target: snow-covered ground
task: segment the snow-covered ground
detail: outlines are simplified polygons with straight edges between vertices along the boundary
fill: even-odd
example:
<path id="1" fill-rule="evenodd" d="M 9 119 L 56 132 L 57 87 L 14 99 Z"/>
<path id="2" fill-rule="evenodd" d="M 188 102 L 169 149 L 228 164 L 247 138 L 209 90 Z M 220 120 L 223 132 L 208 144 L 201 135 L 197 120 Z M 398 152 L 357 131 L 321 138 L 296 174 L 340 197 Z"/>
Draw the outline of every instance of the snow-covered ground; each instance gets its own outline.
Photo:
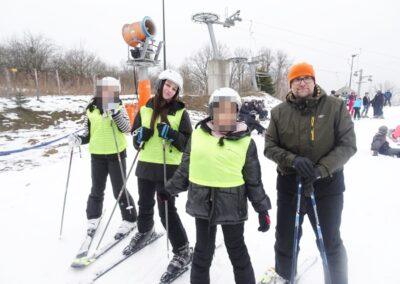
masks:
<path id="1" fill-rule="evenodd" d="M 85 207 L 91 184 L 90 175 L 90 155 L 84 145 L 81 158 L 77 149 L 74 154 L 66 208 L 63 235 L 60 240 L 58 236 L 68 165 L 68 146 L 60 146 L 57 153 L 48 157 L 43 156 L 44 148 L 12 155 L 0 157 L 0 165 L 6 160 L 30 160 L 38 166 L 25 168 L 23 161 L 19 166 L 0 172 L 0 250 L 1 254 L 0 283 L 88 283 L 96 272 L 118 256 L 129 240 L 124 240 L 119 246 L 83 271 L 74 270 L 69 267 L 79 247 L 85 232 Z M 358 151 L 345 167 L 346 188 L 342 225 L 342 236 L 349 256 L 349 283 L 400 283 L 400 276 L 398 276 L 400 248 L 398 244 L 400 231 L 398 224 L 400 192 L 397 176 L 399 172 L 400 159 L 383 156 L 373 157 L 369 149 L 372 137 L 378 128 L 385 123 L 391 129 L 400 123 L 400 107 L 385 108 L 385 120 L 365 119 L 355 122 Z M 157 283 L 168 262 L 165 236 L 152 244 L 100 279 L 95 283 Z M 245 234 L 246 241 L 257 278 L 269 266 L 274 265 L 274 227 L 267 233 L 257 232 L 258 219 L 254 210 L 250 209 Z M 234 283 L 233 273 L 225 247 L 221 246 L 216 251 L 211 272 L 211 283 Z M 275 206 L 276 202 L 275 182 L 276 178 L 275 164 L 263 156 L 262 151 L 264 143 L 262 136 L 253 135 L 258 147 L 263 174 L 264 186 Z M 315 240 L 309 222 L 305 220 L 299 263 L 308 256 L 317 254 Z M 185 213 L 186 192 L 177 198 L 177 205 L 191 243 L 195 244 L 195 232 L 194 219 Z M 317 265 L 305 276 L 301 283 L 322 283 L 322 265 L 320 260 Z M 106 220 L 115 202 L 108 183 L 104 204 Z M 76 126 L 72 124 L 57 132 L 55 128 L 47 130 L 53 138 L 75 130 Z M 136 179 L 133 175 L 128 181 L 128 188 L 136 201 L 138 201 Z M 120 213 L 116 212 L 105 240 L 112 238 L 112 232 L 120 223 Z M 18 148 L 24 144 L 2 140 L 0 151 Z M 41 135 L 41 131 L 31 130 L 16 134 L 26 139 Z M 127 165 L 131 164 L 134 154 L 133 148 L 129 144 Z M 189 272 L 180 278 L 176 283 L 189 283 Z M 155 214 L 156 230 L 163 231 L 157 212 Z M 271 211 L 272 222 L 276 220 L 276 205 Z M 193 120 L 199 119 L 200 113 L 192 113 Z M 217 240 L 221 241 L 222 234 L 218 232 Z"/>

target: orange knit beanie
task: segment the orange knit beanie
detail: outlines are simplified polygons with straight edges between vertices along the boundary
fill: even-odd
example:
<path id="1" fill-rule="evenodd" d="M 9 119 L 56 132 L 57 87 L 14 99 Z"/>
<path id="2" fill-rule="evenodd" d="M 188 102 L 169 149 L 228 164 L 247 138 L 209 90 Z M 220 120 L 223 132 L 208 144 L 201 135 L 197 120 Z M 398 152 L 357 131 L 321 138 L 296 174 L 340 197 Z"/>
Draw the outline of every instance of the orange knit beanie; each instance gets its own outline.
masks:
<path id="1" fill-rule="evenodd" d="M 303 62 L 291 66 L 289 69 L 288 76 L 287 75 L 289 84 L 290 85 L 292 80 L 299 77 L 306 76 L 310 76 L 314 78 L 315 81 L 315 72 L 312 65 L 309 64 L 305 62 Z"/>

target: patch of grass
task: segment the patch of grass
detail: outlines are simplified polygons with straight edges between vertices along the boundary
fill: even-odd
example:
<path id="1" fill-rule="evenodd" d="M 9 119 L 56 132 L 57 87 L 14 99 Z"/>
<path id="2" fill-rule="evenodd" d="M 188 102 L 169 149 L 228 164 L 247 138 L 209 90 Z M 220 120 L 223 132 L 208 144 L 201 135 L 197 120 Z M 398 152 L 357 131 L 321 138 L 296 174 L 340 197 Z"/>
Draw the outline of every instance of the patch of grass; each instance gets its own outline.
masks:
<path id="1" fill-rule="evenodd" d="M 78 121 L 83 119 L 84 115 L 81 113 L 77 113 L 64 110 L 59 112 L 35 111 L 21 107 L 15 107 L 17 108 L 8 109 L 4 110 L 0 116 L 0 132 L 5 131 L 10 131 L 24 129 L 30 129 L 34 128 L 39 129 L 46 129 L 51 126 L 55 126 L 59 124 L 61 120 L 65 120 Z M 12 119 L 5 116 L 9 113 L 17 114 L 18 118 Z M 6 120 L 8 123 L 4 123 Z"/>
<path id="2" fill-rule="evenodd" d="M 56 148 L 51 148 L 53 149 L 46 150 L 44 154 L 42 155 L 45 157 L 49 157 L 51 155 L 58 153 L 58 150 L 54 149 Z"/>

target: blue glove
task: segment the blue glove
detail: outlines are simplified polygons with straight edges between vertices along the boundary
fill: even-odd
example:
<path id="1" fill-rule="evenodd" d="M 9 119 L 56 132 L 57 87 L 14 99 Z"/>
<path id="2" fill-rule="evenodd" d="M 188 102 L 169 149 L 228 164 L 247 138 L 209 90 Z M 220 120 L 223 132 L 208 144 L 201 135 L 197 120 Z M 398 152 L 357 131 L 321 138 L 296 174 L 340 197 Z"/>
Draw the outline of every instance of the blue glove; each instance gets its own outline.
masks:
<path id="1" fill-rule="evenodd" d="M 168 124 L 164 123 L 158 123 L 157 125 L 157 129 L 160 137 L 167 140 L 172 141 L 176 140 L 175 139 L 175 134 L 177 132 L 173 130 Z"/>
<path id="2" fill-rule="evenodd" d="M 153 130 L 142 126 L 143 127 L 138 128 L 134 133 L 134 142 L 136 138 L 136 144 L 140 144 L 147 141 L 153 136 L 154 132 Z"/>

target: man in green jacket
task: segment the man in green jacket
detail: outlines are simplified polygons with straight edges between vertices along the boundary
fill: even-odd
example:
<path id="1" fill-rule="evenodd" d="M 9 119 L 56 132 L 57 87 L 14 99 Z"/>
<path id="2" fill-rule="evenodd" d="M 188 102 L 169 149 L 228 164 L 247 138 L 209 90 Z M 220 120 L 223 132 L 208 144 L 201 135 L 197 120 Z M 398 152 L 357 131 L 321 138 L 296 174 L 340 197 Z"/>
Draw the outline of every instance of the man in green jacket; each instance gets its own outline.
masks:
<path id="1" fill-rule="evenodd" d="M 285 101 L 271 110 L 271 120 L 265 138 L 265 148 L 264 153 L 266 157 L 276 162 L 278 166 L 277 189 L 278 193 L 275 253 L 276 271 L 284 284 L 291 275 L 293 241 L 296 209 L 295 198 L 297 187 L 296 176 L 301 178 L 303 189 L 301 200 L 300 221 L 300 227 L 306 213 L 316 232 L 315 218 L 309 197 L 314 191 L 316 199 L 319 217 L 327 258 L 331 283 L 340 284 L 347 283 L 347 260 L 346 251 L 340 236 L 340 227 L 343 204 L 343 193 L 345 189 L 343 170 L 343 166 L 356 151 L 356 140 L 353 123 L 343 100 L 327 95 L 321 87 L 315 83 L 315 73 L 313 67 L 306 63 L 299 63 L 291 67 L 288 74 L 290 89 Z M 324 277 L 327 279 L 327 270 Z"/>

